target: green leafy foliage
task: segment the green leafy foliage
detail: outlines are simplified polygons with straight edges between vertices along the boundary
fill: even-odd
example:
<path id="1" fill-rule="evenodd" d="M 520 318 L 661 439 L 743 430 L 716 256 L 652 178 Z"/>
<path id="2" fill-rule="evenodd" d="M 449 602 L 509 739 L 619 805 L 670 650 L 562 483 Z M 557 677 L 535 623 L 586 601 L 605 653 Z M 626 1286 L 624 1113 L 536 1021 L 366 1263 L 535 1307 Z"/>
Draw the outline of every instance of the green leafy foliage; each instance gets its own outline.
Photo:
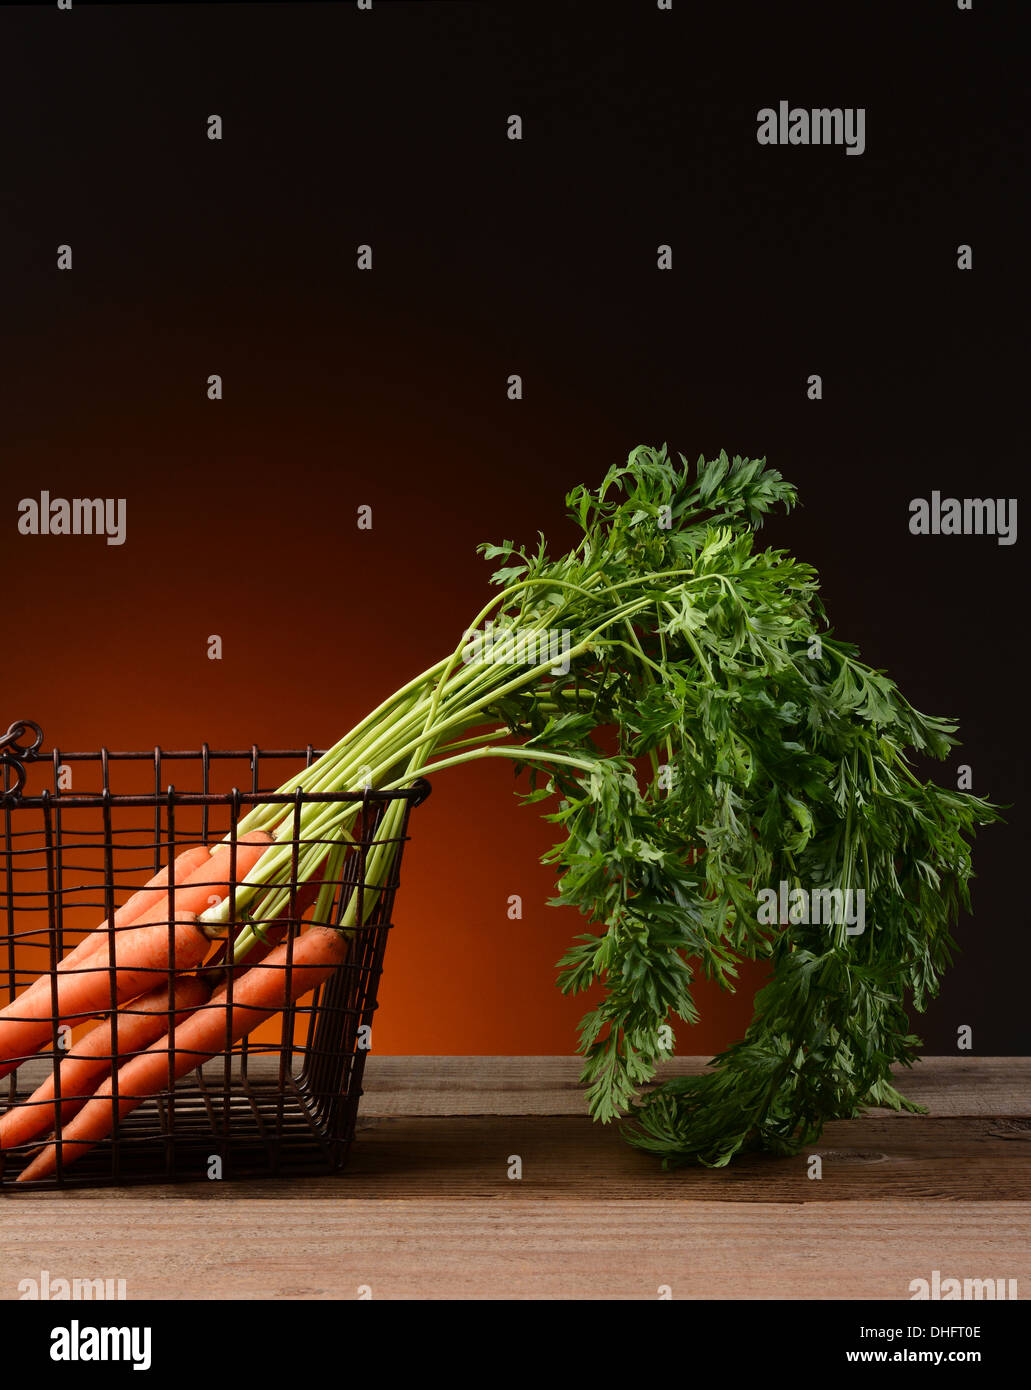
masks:
<path id="1" fill-rule="evenodd" d="M 577 487 L 566 501 L 583 537 L 570 553 L 555 559 L 505 543 L 483 551 L 502 562 L 493 579 L 510 593 L 497 620 L 515 627 L 568 625 L 575 654 L 568 674 L 543 674 L 490 706 L 522 744 L 534 802 L 558 794 L 561 806 L 547 815 L 563 835 L 546 857 L 559 875 L 555 903 L 575 906 L 592 925 L 559 961 L 559 987 L 572 994 L 600 982 L 604 998 L 580 1023 L 590 1113 L 602 1121 L 624 1118 L 626 1138 L 672 1165 L 691 1161 L 720 1167 L 745 1148 L 789 1154 L 817 1137 L 825 1120 L 855 1115 L 867 1104 L 912 1108 L 891 1085 L 891 1066 L 912 1063 L 920 1043 L 910 1030 L 906 1001 L 920 1011 L 935 994 L 954 947 L 949 928 L 969 902 L 971 832 L 999 815 L 987 801 L 919 780 L 910 761 L 914 752 L 942 759 L 954 745 L 955 724 L 914 711 L 887 675 L 863 665 L 855 648 L 834 638 L 819 598 L 817 574 L 782 550 L 757 548 L 757 532 L 771 509 L 793 507 L 796 490 L 760 459 L 671 460 L 663 449 L 639 448 L 593 492 Z M 731 990 L 741 959 L 764 959 L 771 970 L 744 1038 L 715 1059 L 706 1074 L 648 1086 L 671 1047 L 670 1019 L 697 1020 L 691 987 L 698 970 Z M 760 924 L 757 892 L 782 880 L 812 889 L 864 890 L 867 929 L 850 937 L 843 925 Z"/>
<path id="2" fill-rule="evenodd" d="M 911 1064 L 919 1047 L 907 1011 L 925 1009 L 952 958 L 951 927 L 970 903 L 971 841 L 977 827 L 999 818 L 996 806 L 918 778 L 914 755 L 944 759 L 955 744 L 956 724 L 915 711 L 886 674 L 872 669 L 828 626 L 814 570 L 780 549 L 759 547 L 759 531 L 770 512 L 794 507 L 796 490 L 762 460 L 720 457 L 695 465 L 642 445 L 594 491 L 579 486 L 566 499 L 580 542 L 559 557 L 509 541 L 480 548 L 495 565 L 493 598 L 471 626 L 480 645 L 467 642 L 399 690 L 280 791 L 397 788 L 456 764 L 491 756 L 511 758 L 559 838 L 545 857 L 557 873 L 556 903 L 577 908 L 588 924 L 559 963 L 559 986 L 569 994 L 597 988 L 601 998 L 579 1027 L 589 1109 L 600 1121 L 619 1121 L 628 1140 L 674 1164 L 724 1165 L 746 1148 L 787 1154 L 816 1139 L 825 1120 L 856 1115 L 866 1104 L 913 1108 L 892 1085 L 892 1066 Z M 745 1035 L 700 1076 L 655 1083 L 656 1068 L 673 1050 L 672 1020 L 698 1021 L 692 987 L 699 973 L 732 991 L 745 960 L 763 961 L 770 972 Z M 847 922 L 768 921 L 759 894 L 782 883 L 814 893 L 865 894 L 865 931 L 850 935 Z M 347 800 L 297 811 L 308 848 L 297 872 L 310 877 L 333 845 L 343 851 L 359 806 Z M 288 900 L 289 846 L 263 858 L 240 898 L 260 892 L 259 915 L 273 917 Z M 370 883 L 388 878 L 400 813 L 395 802 L 367 871 Z M 276 827 L 281 840 L 291 831 L 294 809 L 275 804 L 254 807 L 238 828 Z M 524 646 L 511 664 L 483 655 L 490 640 Z M 555 661 L 554 636 L 563 637 L 563 660 Z M 365 891 L 361 911 L 370 911 L 377 894 Z"/>

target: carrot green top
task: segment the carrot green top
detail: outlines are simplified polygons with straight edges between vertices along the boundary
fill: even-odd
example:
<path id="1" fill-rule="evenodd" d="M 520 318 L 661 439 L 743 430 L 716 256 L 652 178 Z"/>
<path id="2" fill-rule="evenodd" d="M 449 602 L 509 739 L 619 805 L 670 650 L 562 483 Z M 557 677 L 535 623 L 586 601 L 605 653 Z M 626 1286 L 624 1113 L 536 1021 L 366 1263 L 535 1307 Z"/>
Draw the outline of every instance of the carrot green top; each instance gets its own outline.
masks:
<path id="1" fill-rule="evenodd" d="M 890 1067 L 917 1055 L 903 1000 L 923 1010 L 951 956 L 950 926 L 968 899 L 971 831 L 999 815 L 985 800 L 920 781 L 910 765 L 912 752 L 943 758 L 954 743 L 955 724 L 916 712 L 885 674 L 871 669 L 828 626 L 814 570 L 781 550 L 757 547 L 757 534 L 770 510 L 795 504 L 796 490 L 763 460 L 720 457 L 695 466 L 642 445 L 594 491 L 578 487 L 566 499 L 581 540 L 564 555 L 507 542 L 483 546 L 498 590 L 445 657 L 388 698 L 283 790 L 396 789 L 473 759 L 505 756 L 528 773 L 527 802 L 542 802 L 561 837 L 546 857 L 559 874 L 556 903 L 576 905 L 591 925 L 560 962 L 560 988 L 570 993 L 602 981 L 605 998 L 581 1023 L 590 1111 L 604 1121 L 629 1113 L 626 1137 L 671 1162 L 725 1163 L 743 1147 L 793 1152 L 817 1135 L 825 1118 L 855 1114 L 863 1104 L 910 1106 L 890 1083 Z M 696 1019 L 691 987 L 696 968 L 732 989 L 739 959 L 768 959 L 773 971 L 746 1034 L 704 1075 L 640 1091 L 673 1047 L 668 1018 Z M 282 845 L 264 856 L 236 900 L 271 918 L 289 901 L 294 809 L 262 804 L 238 828 L 268 828 Z M 327 862 L 324 896 L 361 806 L 357 803 L 305 804 L 299 810 L 300 878 Z M 782 886 L 826 895 L 835 905 L 830 921 L 761 910 L 769 890 Z M 381 883 L 394 847 L 382 842 L 371 853 L 367 879 Z M 841 905 L 862 892 L 865 930 L 858 934 Z M 404 806 L 389 803 L 380 839 L 396 832 Z M 251 948 L 253 933 L 238 938 L 237 957 Z M 204 916 L 226 921 L 227 902 Z M 357 926 L 354 900 L 343 926 Z"/>

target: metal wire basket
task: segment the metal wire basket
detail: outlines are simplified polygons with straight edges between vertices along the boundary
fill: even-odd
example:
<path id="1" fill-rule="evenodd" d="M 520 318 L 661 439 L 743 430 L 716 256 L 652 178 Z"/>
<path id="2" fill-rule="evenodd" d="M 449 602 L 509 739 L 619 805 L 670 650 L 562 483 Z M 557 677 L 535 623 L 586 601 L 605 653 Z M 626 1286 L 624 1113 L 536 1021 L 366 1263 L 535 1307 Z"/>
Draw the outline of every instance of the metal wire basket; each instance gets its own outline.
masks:
<path id="1" fill-rule="evenodd" d="M 55 1000 L 58 964 L 66 952 L 186 848 L 231 837 L 248 808 L 259 803 L 358 802 L 352 844 L 330 889 L 333 924 L 356 898 L 359 912 L 345 959 L 318 990 L 180 1079 L 150 1099 L 124 1117 L 109 1138 L 71 1164 L 62 1161 L 62 1104 L 86 1099 L 58 1092 L 50 1105 L 48 1130 L 57 1142 L 57 1175 L 19 1189 L 176 1181 L 340 1170 L 351 1146 L 386 943 L 411 808 L 426 798 L 431 788 L 422 779 L 405 791 L 273 794 L 264 783 L 277 786 L 319 756 L 320 750 L 222 750 L 122 752 L 43 752 L 43 731 L 31 721 L 17 721 L 0 740 L 0 808 L 3 830 L 0 902 L 0 1007 L 15 999 L 36 977 L 50 978 Z M 46 1050 L 24 1057 L 0 1085 L 0 1111 L 27 1100 L 49 1076 L 59 1089 L 62 1062 L 103 1010 L 53 1019 Z M 195 973 L 223 972 L 232 944 L 249 919 L 236 913 L 235 849 L 230 849 L 229 923 L 224 942 Z M 300 928 L 304 914 L 297 901 L 299 853 L 313 842 L 297 839 L 300 816 L 294 816 L 290 910 L 276 920 L 288 939 Z M 9 1190 L 45 1136 L 0 1151 L 0 1190 Z M 369 878 L 369 851 L 388 842 L 397 846 L 381 883 Z M 379 834 L 386 806 L 403 801 L 399 835 Z M 27 795 L 28 774 L 34 764 L 49 785 Z M 118 1008 L 112 969 L 107 1007 Z M 362 897 L 376 894 L 371 914 L 361 911 Z"/>

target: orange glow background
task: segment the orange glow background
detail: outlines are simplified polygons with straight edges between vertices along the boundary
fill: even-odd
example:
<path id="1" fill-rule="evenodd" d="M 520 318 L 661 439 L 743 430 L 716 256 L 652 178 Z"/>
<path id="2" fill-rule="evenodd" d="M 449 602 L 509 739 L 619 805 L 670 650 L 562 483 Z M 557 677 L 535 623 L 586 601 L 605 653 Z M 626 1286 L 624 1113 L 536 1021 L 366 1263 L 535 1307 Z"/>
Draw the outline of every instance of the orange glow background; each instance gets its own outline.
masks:
<path id="1" fill-rule="evenodd" d="M 933 775 L 952 786 L 960 759 L 974 768 L 974 790 L 1016 809 L 977 843 L 976 921 L 959 924 L 963 954 L 920 1033 L 942 1052 L 968 1022 L 989 1056 L 1026 1048 L 1025 763 L 1025 698 L 1009 596 L 1026 590 L 1026 546 L 907 533 L 910 498 L 969 492 L 972 460 L 987 496 L 1021 492 L 1024 371 L 1023 321 L 1010 307 L 1027 248 L 999 192 L 998 161 L 1018 160 L 1019 95 L 986 71 L 974 104 L 896 80 L 900 63 L 925 64 L 926 17 L 893 12 L 891 46 L 876 24 L 829 50 L 822 25 L 800 21 L 786 46 L 782 6 L 755 12 L 744 45 L 717 9 L 643 7 L 632 25 L 601 7 L 443 4 L 379 5 L 90 6 L 88 27 L 44 7 L 5 7 L 9 128 L 0 216 L 5 271 L 0 366 L 0 585 L 3 631 L 0 725 L 30 717 L 63 749 L 328 746 L 396 687 L 452 649 L 490 591 L 476 543 L 511 538 L 566 548 L 563 496 L 576 483 L 595 483 L 638 443 L 766 457 L 799 487 L 803 507 L 762 534 L 818 568 L 833 624 L 922 709 L 959 718 L 965 746 Z M 585 1000 L 559 996 L 553 966 L 583 922 L 548 906 L 550 828 L 511 795 L 512 772 L 498 761 L 443 773 L 412 821 L 373 1045 L 386 1053 L 570 1054 Z M 809 91 L 818 68 L 829 100 L 870 104 L 871 144 L 861 160 L 836 149 L 768 150 L 755 142 L 754 108 L 780 93 Z M 18 535 L 18 500 L 51 496 L 126 498 L 128 541 Z M 735 997 L 698 983 L 702 1023 L 678 1040 L 683 1051 L 713 1053 L 741 1035 L 761 971 L 748 971 Z M 972 61 L 963 20 L 937 31 L 944 67 Z M 954 242 L 978 244 L 975 274 L 956 272 Z M 525 140 L 506 140 L 506 115 L 525 115 Z M 205 138 L 208 112 L 224 116 L 223 141 Z M 656 270 L 657 245 L 673 246 L 673 271 Z M 824 399 L 807 399 L 809 373 L 824 374 Z M 357 245 L 373 246 L 373 270 L 356 270 Z M 55 269 L 60 243 L 73 246 L 74 270 Z M 506 399 L 509 374 L 522 375 L 523 400 Z M 523 921 L 508 921 L 507 898 L 522 895 Z M 356 529 L 360 505 L 373 507 L 373 530 Z M 224 399 L 206 398 L 210 374 L 222 376 Z M 222 636 L 223 659 L 207 660 L 209 635 Z"/>
<path id="2" fill-rule="evenodd" d="M 84 476 L 103 494 L 128 497 L 128 542 L 117 548 L 96 537 L 27 537 L 0 549 L 0 582 L 32 595 L 30 610 L 38 616 L 18 638 L 18 664 L 5 681 L 5 716 L 33 718 L 45 729 L 47 750 L 176 748 L 329 745 L 394 688 L 447 652 L 487 596 L 490 567 L 475 554 L 475 543 L 548 525 L 559 546 L 567 535 L 562 496 L 577 476 L 541 478 L 514 491 L 490 483 L 527 472 L 517 442 L 501 440 L 484 490 L 474 492 L 467 477 L 453 492 L 435 483 L 479 466 L 448 449 L 426 422 L 380 428 L 377 439 L 355 440 L 335 467 L 317 465 L 335 452 L 329 420 L 323 442 L 285 440 L 254 424 L 262 392 L 225 410 L 248 441 L 177 447 L 156 420 L 146 423 L 148 468 L 141 479 L 131 445 L 83 472 L 81 455 L 52 454 L 45 477 L 52 496 L 81 496 Z M 372 1048 L 387 1054 L 548 1054 L 574 1051 L 577 1022 L 594 996 L 563 998 L 555 987 L 555 963 L 585 923 L 576 912 L 546 906 L 555 878 L 538 858 L 554 842 L 550 827 L 512 794 L 517 783 L 508 764 L 494 761 L 440 773 L 428 802 L 414 810 L 381 987 Z M 703 1018 L 683 1041 L 691 1052 L 714 1052 L 741 1035 L 760 971 L 752 967 L 735 997 L 700 979 L 696 996 Z M 147 765 L 112 764 L 115 789 L 151 789 L 153 774 Z M 168 763 L 164 780 L 199 787 L 199 766 Z M 96 765 L 72 764 L 73 792 L 97 786 Z M 52 766 L 30 770 L 30 793 L 52 781 Z M 396 475 L 431 479 L 431 488 L 400 488 L 390 481 Z M 373 506 L 373 531 L 357 530 L 356 507 Z M 207 659 L 207 638 L 222 636 L 223 659 Z M 523 920 L 508 920 L 509 895 L 521 895 Z M 203 419 L 219 423 L 223 406 L 210 404 Z M 124 882 L 138 887 L 140 854 Z M 267 762 L 261 780 L 279 779 L 277 764 Z M 294 471 L 289 458 L 299 453 L 311 464 Z M 482 363 L 461 366 L 459 375 L 483 371 Z M 390 420 L 388 399 L 374 413 Z M 278 1039 L 274 1023 L 261 1036 Z"/>

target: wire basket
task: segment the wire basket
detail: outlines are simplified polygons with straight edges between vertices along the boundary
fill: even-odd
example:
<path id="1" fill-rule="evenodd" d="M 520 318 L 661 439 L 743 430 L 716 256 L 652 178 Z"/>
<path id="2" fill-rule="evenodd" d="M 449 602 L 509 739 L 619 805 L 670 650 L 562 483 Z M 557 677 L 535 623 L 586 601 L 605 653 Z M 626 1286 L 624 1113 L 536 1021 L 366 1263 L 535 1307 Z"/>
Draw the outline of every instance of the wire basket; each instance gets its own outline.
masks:
<path id="1" fill-rule="evenodd" d="M 55 1008 L 44 1050 L 26 1054 L 0 1084 L 0 1111 L 32 1098 L 41 1083 L 55 1087 L 45 1133 L 0 1151 L 0 1190 L 8 1190 L 43 1142 L 56 1139 L 57 1174 L 20 1185 L 18 1190 L 338 1171 L 352 1144 L 381 971 L 410 811 L 430 794 L 430 785 L 421 779 L 404 791 L 272 794 L 274 788 L 317 758 L 321 750 L 223 750 L 124 752 L 43 752 L 43 731 L 31 721 L 17 721 L 0 740 L 0 863 L 0 1008 L 16 998 L 37 976 L 49 981 Z M 102 1007 L 58 1018 L 56 1011 L 58 966 L 64 955 L 185 849 L 229 838 L 228 927 L 195 976 L 224 983 L 231 945 L 255 919 L 237 911 L 237 825 L 252 805 L 281 802 L 290 805 L 358 801 L 347 854 L 326 885 L 319 920 L 338 924 L 349 907 L 358 913 L 344 959 L 322 985 L 249 1035 L 230 1045 L 176 1082 L 168 1048 L 170 1085 L 126 1114 L 103 1141 L 68 1164 L 62 1155 L 63 1114 L 91 1093 L 60 1092 L 61 1065 L 86 1031 L 121 1007 L 106 1057 L 125 1056 L 117 1041 L 118 1018 L 131 1015 L 133 1004 L 117 1000 L 114 969 Z M 299 903 L 298 859 L 315 841 L 299 837 L 300 816 L 294 815 L 288 907 L 275 918 L 289 961 L 300 926 L 311 919 L 312 905 Z M 396 846 L 380 883 L 370 876 L 369 852 L 389 842 Z M 388 837 L 381 825 L 389 803 L 402 802 L 398 831 Z M 28 773 L 48 766 L 44 787 L 27 795 Z M 163 987 L 172 988 L 171 968 L 155 974 Z M 363 911 L 362 899 L 371 892 L 375 906 Z M 110 1072 L 116 1106 L 118 1067 Z M 171 922 L 172 887 L 165 912 Z"/>

